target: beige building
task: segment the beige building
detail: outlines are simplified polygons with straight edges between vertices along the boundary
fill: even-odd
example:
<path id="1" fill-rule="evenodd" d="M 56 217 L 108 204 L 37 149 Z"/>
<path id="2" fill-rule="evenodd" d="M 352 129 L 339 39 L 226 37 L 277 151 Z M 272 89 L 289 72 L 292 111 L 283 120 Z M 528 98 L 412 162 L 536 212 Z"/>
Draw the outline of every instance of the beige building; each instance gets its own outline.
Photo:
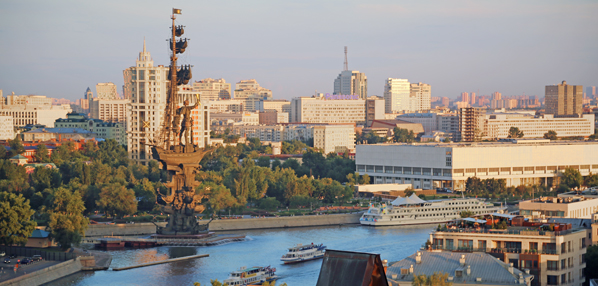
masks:
<path id="1" fill-rule="evenodd" d="M 127 123 L 128 145 L 129 158 L 139 163 L 146 165 L 152 159 L 151 152 L 151 146 L 149 145 L 158 134 L 162 124 L 168 89 L 168 72 L 169 68 L 161 65 L 155 66 L 150 54 L 146 49 L 145 40 L 144 41 L 143 51 L 139 53 L 135 66 L 128 68 L 123 72 L 124 80 L 124 98 L 130 100 L 130 111 L 127 115 Z"/>
<path id="2" fill-rule="evenodd" d="M 3 109 L 0 109 L 0 116 L 8 116 L 12 117 L 14 126 L 20 127 L 28 125 L 44 125 L 48 127 L 54 127 L 54 121 L 59 118 L 66 118 L 66 115 L 72 111 L 69 105 L 66 104 L 62 105 L 32 104 L 28 103 L 22 104 L 15 104 L 14 102 L 9 105 L 4 105 Z"/>
<path id="3" fill-rule="evenodd" d="M 420 82 L 420 83 L 410 83 L 409 108 L 408 112 L 417 112 L 426 111 L 431 109 L 431 87 L 429 84 L 425 84 Z"/>
<path id="4" fill-rule="evenodd" d="M 15 133 L 13 119 L 11 116 L 0 116 L 0 140 L 13 140 L 15 137 Z"/>
<path id="5" fill-rule="evenodd" d="M 385 119 L 385 103 L 384 99 L 377 97 L 372 96 L 366 99 L 365 103 L 366 113 L 366 121 L 365 126 L 367 127 L 371 126 L 373 120 L 380 120 Z"/>
<path id="6" fill-rule="evenodd" d="M 228 99 L 230 100 L 223 100 L 211 101 L 210 104 L 210 112 L 213 113 L 224 113 L 233 112 L 231 113 L 241 112 L 245 109 L 243 107 L 244 101 L 242 100 L 238 100 L 236 99 L 232 100 Z"/>
<path id="7" fill-rule="evenodd" d="M 274 110 L 275 110 L 280 113 L 290 113 L 291 109 L 291 103 L 287 100 L 264 100 L 262 104 L 263 106 L 263 111 Z"/>
<path id="8" fill-rule="evenodd" d="M 401 112 L 405 110 L 409 110 L 410 106 L 410 99 L 411 87 L 409 81 L 406 79 L 388 78 L 385 83 L 384 91 L 385 109 L 385 113 L 392 114 Z"/>
<path id="9" fill-rule="evenodd" d="M 339 75 L 334 82 L 334 95 L 358 95 L 360 99 L 365 100 L 367 97 L 367 76 L 363 73 L 358 72 L 360 71 L 344 70 Z"/>
<path id="10" fill-rule="evenodd" d="M 298 97 L 291 100 L 291 107 L 290 122 L 305 123 L 340 123 L 361 124 L 365 124 L 365 100 L 361 99 L 326 99 L 326 97 Z"/>
<path id="11" fill-rule="evenodd" d="M 81 110 L 82 108 L 83 113 L 88 114 L 89 114 L 90 104 L 90 102 L 93 98 L 93 93 L 89 87 L 88 87 L 85 93 L 84 94 L 83 99 L 81 99 L 80 104 Z"/>
<path id="12" fill-rule="evenodd" d="M 268 89 L 264 88 L 259 85 L 255 79 L 251 79 L 249 80 L 242 80 L 236 83 L 236 87 L 234 93 L 234 98 L 239 99 L 246 98 L 252 95 L 256 95 L 261 97 L 272 98 L 272 91 Z"/>
<path id="13" fill-rule="evenodd" d="M 273 110 L 267 110 L 269 111 L 259 112 L 259 124 L 272 125 L 283 123 L 288 123 L 289 118 L 289 114 L 285 112 L 280 112 Z"/>
<path id="14" fill-rule="evenodd" d="M 440 230 L 433 232 L 430 236 L 431 248 L 436 249 L 470 251 L 479 251 L 486 252 L 506 263 L 512 263 L 514 267 L 527 270 L 535 276 L 532 285 L 582 285 L 585 281 L 585 276 L 583 272 L 586 267 L 585 254 L 591 242 L 589 229 L 581 228 L 571 228 L 561 224 L 552 223 L 553 226 L 563 226 L 570 229 L 559 231 L 540 230 L 536 227 L 508 227 L 507 231 L 497 231 L 485 229 L 477 230 L 473 228 L 463 228 Z M 452 254 L 461 255 L 461 252 Z"/>
<path id="15" fill-rule="evenodd" d="M 240 137 L 255 138 L 259 138 L 261 142 L 266 141 L 279 142 L 283 141 L 284 126 L 280 125 L 235 125 L 231 126 L 214 126 L 215 131 L 222 132 L 227 129 L 229 129 L 232 135 L 239 135 Z"/>
<path id="16" fill-rule="evenodd" d="M 130 99 L 121 99 L 117 98 L 109 99 L 103 99 L 98 97 L 94 98 L 90 101 L 90 117 L 108 122 L 115 122 L 126 123 L 127 119 L 127 115 L 130 111 L 128 109 L 130 106 Z"/>
<path id="17" fill-rule="evenodd" d="M 533 219 L 558 218 L 578 218 L 591 219 L 594 213 L 598 213 L 598 198 L 587 198 L 583 196 L 574 196 L 572 197 L 543 197 L 531 200 L 523 201 L 519 203 L 520 214 L 526 218 Z"/>
<path id="18" fill-rule="evenodd" d="M 320 125 L 313 127 L 314 148 L 323 150 L 323 154 L 333 153 L 342 153 L 346 151 L 353 151 L 355 148 L 355 125 Z"/>
<path id="19" fill-rule="evenodd" d="M 40 141 L 42 142 L 52 140 L 66 140 L 71 139 L 75 141 L 84 140 L 94 139 L 98 137 L 97 134 L 87 130 L 79 128 L 40 128 L 22 133 L 23 139 L 21 140 L 29 142 Z"/>
<path id="20" fill-rule="evenodd" d="M 115 84 L 111 82 L 107 83 L 98 83 L 96 86 L 96 94 L 98 99 L 107 99 L 111 100 L 115 99 L 119 99 L 118 93 L 117 92 L 117 88 Z"/>
<path id="21" fill-rule="evenodd" d="M 524 138 L 541 138 L 549 131 L 555 131 L 558 137 L 587 137 L 594 134 L 595 126 L 595 118 L 594 114 L 587 114 L 575 115 L 564 117 L 556 117 L 551 114 L 546 114 L 538 117 L 517 113 L 508 114 L 491 114 L 485 115 L 482 139 L 497 139 L 508 138 L 510 127 L 515 127 L 524 133 Z"/>
<path id="22" fill-rule="evenodd" d="M 87 118 L 84 114 L 69 113 L 66 118 L 56 119 L 54 126 L 57 128 L 66 130 L 69 128 L 83 129 L 94 133 L 96 137 L 106 139 L 113 139 L 122 145 L 127 145 L 126 127 L 124 123 L 114 122 L 105 122 L 100 119 Z"/>
<path id="23" fill-rule="evenodd" d="M 579 85 L 569 85 L 564 80 L 561 84 L 545 86 L 545 100 L 546 114 L 563 115 L 583 114 L 582 106 L 583 98 L 583 86 Z"/>
<path id="24" fill-rule="evenodd" d="M 232 92 L 231 91 L 231 84 L 226 82 L 223 78 L 219 79 L 206 78 L 199 81 L 195 81 L 193 84 L 193 90 L 200 93 L 202 100 L 215 101 L 222 99 L 223 100 L 227 100 L 231 99 Z"/>
<path id="25" fill-rule="evenodd" d="M 566 141 L 544 142 L 548 140 L 515 140 L 511 142 L 475 143 L 470 144 L 456 143 L 426 143 L 356 145 L 356 160 L 357 172 L 370 175 L 376 183 L 412 183 L 414 187 L 427 189 L 441 187 L 449 187 L 456 190 L 464 190 L 467 178 L 474 177 L 481 179 L 504 179 L 507 186 L 533 185 L 538 184 L 549 186 L 558 185 L 559 179 L 566 167 L 576 169 L 584 176 L 598 172 L 598 142 Z"/>

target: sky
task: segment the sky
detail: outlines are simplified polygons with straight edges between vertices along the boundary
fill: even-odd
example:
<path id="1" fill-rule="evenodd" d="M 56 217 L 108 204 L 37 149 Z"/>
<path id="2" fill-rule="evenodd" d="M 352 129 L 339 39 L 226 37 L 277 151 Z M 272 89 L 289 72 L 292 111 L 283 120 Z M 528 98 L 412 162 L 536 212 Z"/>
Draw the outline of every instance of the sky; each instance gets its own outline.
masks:
<path id="1" fill-rule="evenodd" d="M 145 40 L 155 64 L 169 65 L 167 41 L 170 33 L 172 7 L 182 9 L 182 14 L 177 16 L 176 25 L 186 25 L 185 36 L 191 40 L 185 53 L 180 58 L 179 63 L 193 65 L 193 79 L 222 78 L 233 84 L 244 79 L 256 79 L 261 86 L 272 90 L 275 100 L 312 95 L 316 92 L 332 93 L 334 80 L 343 69 L 344 46 L 348 46 L 348 68 L 365 73 L 368 79 L 368 95 L 383 95 L 385 78 L 401 78 L 431 84 L 432 96 L 455 98 L 463 92 L 475 92 L 484 95 L 497 91 L 504 95 L 543 95 L 545 86 L 566 80 L 569 84 L 598 87 L 598 1 L 555 1 L 551 0 L 525 1 L 467 1 L 397 1 L 308 0 L 298 1 L 264 0 L 183 1 L 133 0 L 122 1 L 2 0 L 0 6 L 0 88 L 5 94 L 35 94 L 74 100 L 81 98 L 88 86 L 95 94 L 95 85 L 100 82 L 114 82 L 122 94 L 123 70 L 134 65 Z"/>

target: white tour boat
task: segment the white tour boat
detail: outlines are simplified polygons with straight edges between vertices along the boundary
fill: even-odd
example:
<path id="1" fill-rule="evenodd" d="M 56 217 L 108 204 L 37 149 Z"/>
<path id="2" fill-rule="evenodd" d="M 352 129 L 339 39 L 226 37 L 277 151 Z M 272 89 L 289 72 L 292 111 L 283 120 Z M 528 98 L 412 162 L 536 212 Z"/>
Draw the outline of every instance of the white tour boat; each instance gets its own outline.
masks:
<path id="1" fill-rule="evenodd" d="M 360 219 L 360 223 L 364 225 L 382 226 L 441 223 L 446 222 L 459 218 L 462 211 L 470 211 L 475 215 L 499 212 L 504 208 L 496 206 L 490 203 L 486 203 L 478 199 L 470 198 L 459 198 L 443 200 L 438 200 L 424 201 L 414 194 L 409 197 L 399 197 L 388 205 L 382 204 L 375 206 L 371 205 L 367 212 L 364 213 Z"/>
<path id="2" fill-rule="evenodd" d="M 278 278 L 275 274 L 276 268 L 271 268 L 270 266 L 264 267 L 255 266 L 250 268 L 242 267 L 238 270 L 231 272 L 230 277 L 224 280 L 222 284 L 227 284 L 231 286 L 262 285 L 265 282 L 269 282 Z"/>
<path id="3" fill-rule="evenodd" d="M 305 261 L 312 260 L 324 257 L 325 248 L 327 247 L 322 244 L 316 246 L 313 243 L 305 245 L 299 244 L 293 247 L 289 248 L 288 253 L 282 256 L 281 260 L 286 264 L 301 262 Z"/>

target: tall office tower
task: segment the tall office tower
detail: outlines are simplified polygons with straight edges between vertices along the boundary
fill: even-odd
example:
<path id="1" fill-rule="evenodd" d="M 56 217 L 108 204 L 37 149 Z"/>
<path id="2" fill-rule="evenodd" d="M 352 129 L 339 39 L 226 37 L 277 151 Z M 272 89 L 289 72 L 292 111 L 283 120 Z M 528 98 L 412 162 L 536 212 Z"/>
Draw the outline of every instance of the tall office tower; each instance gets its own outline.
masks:
<path id="1" fill-rule="evenodd" d="M 493 93 L 492 94 L 492 100 L 501 100 L 502 98 L 502 94 L 499 92 L 495 92 Z"/>
<path id="2" fill-rule="evenodd" d="M 128 146 L 129 158 L 135 161 L 146 165 L 151 159 L 151 149 L 149 145 L 156 134 L 160 130 L 166 102 L 166 97 L 169 83 L 168 78 L 168 68 L 161 65 L 156 67 L 150 55 L 146 50 L 145 39 L 144 41 L 143 51 L 139 53 L 139 56 L 134 67 L 127 68 L 123 73 L 124 79 L 124 94 L 126 98 L 131 100 L 130 107 L 130 112 L 127 113 L 127 120 Z"/>
<path id="3" fill-rule="evenodd" d="M 334 82 L 334 94 L 351 95 L 359 95 L 360 99 L 367 99 L 367 76 L 363 73 L 358 72 L 360 71 L 344 70 L 339 75 Z"/>
<path id="4" fill-rule="evenodd" d="M 249 80 L 242 80 L 236 83 L 236 87 L 234 93 L 234 98 L 236 99 L 247 98 L 252 95 L 255 95 L 271 99 L 272 97 L 272 91 L 268 89 L 264 88 L 259 85 L 255 79 L 251 79 Z"/>
<path id="5" fill-rule="evenodd" d="M 96 94 L 98 99 L 119 99 L 118 93 L 117 92 L 117 88 L 115 84 L 111 82 L 107 83 L 98 83 L 96 86 Z"/>
<path id="6" fill-rule="evenodd" d="M 421 83 L 414 83 L 410 84 L 410 99 L 409 97 L 410 105 L 409 112 L 425 111 L 431 109 L 431 87 L 429 84 L 425 84 L 420 82 Z"/>
<path id="7" fill-rule="evenodd" d="M 385 109 L 385 113 L 396 113 L 405 110 L 409 110 L 410 86 L 408 79 L 388 78 L 386 81 L 384 91 Z"/>
<path id="8" fill-rule="evenodd" d="M 461 93 L 461 100 L 459 101 L 465 102 L 469 102 L 469 93 L 465 92 Z"/>
<path id="9" fill-rule="evenodd" d="M 597 93 L 596 86 L 589 86 L 587 87 L 586 88 L 586 96 L 589 97 L 596 97 Z"/>
<path id="10" fill-rule="evenodd" d="M 219 79 L 206 78 L 199 81 L 195 81 L 193 84 L 193 91 L 200 93 L 202 101 L 203 100 L 215 101 L 220 99 L 225 100 L 231 99 L 231 84 L 226 82 L 223 78 Z"/>
<path id="11" fill-rule="evenodd" d="M 565 80 L 561 84 L 545 86 L 546 114 L 563 115 L 567 115 L 582 114 L 583 112 L 582 108 L 583 94 L 583 86 L 579 85 L 568 85 Z"/>
<path id="12" fill-rule="evenodd" d="M 476 104 L 476 94 L 477 93 L 473 92 L 472 91 L 470 99 L 470 103 L 472 106 Z"/>
<path id="13" fill-rule="evenodd" d="M 93 98 L 93 94 L 89 87 L 88 87 L 81 102 L 81 110 L 82 108 L 85 114 L 89 113 L 89 108 L 90 102 Z"/>

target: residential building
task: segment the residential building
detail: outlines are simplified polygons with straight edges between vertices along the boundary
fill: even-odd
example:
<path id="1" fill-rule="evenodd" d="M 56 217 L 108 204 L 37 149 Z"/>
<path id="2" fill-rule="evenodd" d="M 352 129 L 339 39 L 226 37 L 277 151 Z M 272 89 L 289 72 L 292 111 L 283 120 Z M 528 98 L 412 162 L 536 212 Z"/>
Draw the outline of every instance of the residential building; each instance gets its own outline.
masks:
<path id="1" fill-rule="evenodd" d="M 597 92 L 596 86 L 590 86 L 586 87 L 586 96 L 591 98 L 595 98 L 598 95 Z"/>
<path id="2" fill-rule="evenodd" d="M 285 112 L 279 112 L 275 110 L 268 110 L 263 112 L 259 112 L 259 124 L 271 125 L 275 125 L 281 123 L 288 123 L 289 118 L 289 114 Z"/>
<path id="3" fill-rule="evenodd" d="M 484 124 L 483 115 L 483 111 L 478 108 L 467 107 L 465 108 L 459 108 L 459 131 L 457 141 L 463 141 L 470 142 L 482 140 Z"/>
<path id="4" fill-rule="evenodd" d="M 459 101 L 465 102 L 469 102 L 469 94 L 468 92 L 465 92 L 461 93 L 461 100 Z"/>
<path id="5" fill-rule="evenodd" d="M 421 83 L 411 83 L 410 86 L 409 107 L 408 112 L 417 112 L 426 111 L 431 109 L 431 87 L 429 84 L 425 84 L 420 82 Z"/>
<path id="6" fill-rule="evenodd" d="M 290 113 L 291 111 L 291 103 L 287 100 L 266 100 L 262 101 L 263 111 L 274 110 L 275 110 L 280 113 Z"/>
<path id="7" fill-rule="evenodd" d="M 98 83 L 96 86 L 96 94 L 98 99 L 109 99 L 107 100 L 119 99 L 119 97 L 117 92 L 117 88 L 115 84 L 111 82 L 107 83 Z"/>
<path id="8" fill-rule="evenodd" d="M 99 97 L 95 97 L 90 102 L 90 108 L 89 112 L 91 118 L 99 119 L 108 122 L 115 122 L 126 123 L 130 105 L 130 99 L 108 98 L 104 99 Z"/>
<path id="9" fill-rule="evenodd" d="M 595 114 L 587 114 L 573 115 L 564 117 L 547 114 L 539 116 L 535 116 L 519 113 L 495 113 L 482 116 L 483 121 L 481 129 L 483 134 L 480 139 L 499 139 L 508 138 L 510 127 L 515 127 L 524 133 L 524 138 L 541 138 L 549 131 L 555 131 L 558 137 L 588 137 L 594 133 L 595 127 Z"/>
<path id="10" fill-rule="evenodd" d="M 560 116 L 563 115 L 567 115 L 582 114 L 583 112 L 582 106 L 583 96 L 583 86 L 579 85 L 568 85 L 566 81 L 562 81 L 561 84 L 545 86 L 545 98 L 546 114 L 552 114 Z"/>
<path id="11" fill-rule="evenodd" d="M 259 113 L 241 112 L 229 112 L 227 113 L 210 113 L 212 123 L 217 122 L 216 126 L 217 125 L 226 125 L 236 123 L 243 125 L 259 125 Z"/>
<path id="12" fill-rule="evenodd" d="M 214 131 L 219 133 L 225 131 L 223 130 L 229 129 L 231 135 L 237 135 L 241 137 L 253 138 L 257 138 L 261 141 L 266 141 L 279 142 L 283 141 L 283 136 L 285 127 L 281 125 L 231 125 L 229 126 L 213 126 Z"/>
<path id="13" fill-rule="evenodd" d="M 366 116 L 366 121 L 365 126 L 370 127 L 374 120 L 380 120 L 385 119 L 385 103 L 384 99 L 376 96 L 372 96 L 367 98 L 365 102 Z"/>
<path id="14" fill-rule="evenodd" d="M 227 113 L 231 112 L 234 113 L 241 112 L 244 110 L 243 106 L 244 104 L 244 100 L 240 99 L 230 99 L 228 100 L 223 100 L 211 101 L 210 104 L 210 112 L 213 113 Z"/>
<path id="15" fill-rule="evenodd" d="M 207 78 L 199 81 L 195 81 L 193 84 L 193 90 L 201 95 L 201 99 L 211 101 L 223 100 L 227 100 L 231 99 L 232 92 L 231 91 L 231 84 L 226 82 L 223 78 L 217 79 Z"/>
<path id="16" fill-rule="evenodd" d="M 83 99 L 81 99 L 80 104 L 81 107 L 86 114 L 90 113 L 89 112 L 90 101 L 92 100 L 93 96 L 93 94 L 89 87 L 88 87 L 83 97 Z"/>
<path id="17" fill-rule="evenodd" d="M 0 116 L 11 116 L 13 119 L 14 126 L 21 127 L 31 124 L 36 125 L 40 124 L 50 127 L 54 127 L 54 121 L 59 118 L 65 118 L 67 113 L 72 111 L 69 104 L 59 105 L 51 105 L 51 99 L 47 98 L 44 96 L 9 96 L 6 103 L 0 111 Z"/>
<path id="18" fill-rule="evenodd" d="M 574 218 L 591 219 L 594 213 L 598 213 L 598 198 L 592 198 L 581 196 L 569 196 L 565 197 L 542 197 L 531 200 L 521 201 L 519 205 L 520 214 L 526 218 L 531 219 L 562 218 Z"/>
<path id="19" fill-rule="evenodd" d="M 13 118 L 10 116 L 0 116 L 0 140 L 12 140 L 15 138 L 15 134 Z"/>
<path id="20" fill-rule="evenodd" d="M 248 80 L 242 80 L 236 83 L 236 87 L 234 93 L 234 99 L 241 99 L 249 97 L 251 95 L 255 95 L 271 99 L 272 97 L 272 91 L 268 89 L 264 88 L 259 85 L 255 79 Z"/>
<path id="21" fill-rule="evenodd" d="M 289 121 L 299 123 L 340 123 L 361 124 L 365 124 L 365 100 L 361 99 L 327 99 L 327 97 L 298 97 L 291 100 L 291 112 Z"/>
<path id="22" fill-rule="evenodd" d="M 465 223 L 463 227 L 457 225 L 435 231 L 430 234 L 431 249 L 453 251 L 459 252 L 449 252 L 452 256 L 473 255 L 480 255 L 480 252 L 485 252 L 512 266 L 527 271 L 534 276 L 531 285 L 545 286 L 550 285 L 582 285 L 585 281 L 584 271 L 586 267 L 585 255 L 590 241 L 590 228 L 577 228 L 569 223 L 559 223 L 558 221 L 540 222 L 524 221 L 523 217 L 498 214 L 486 215 L 484 220 L 478 220 L 483 227 L 472 227 L 470 223 Z M 489 227 L 495 225 L 502 220 L 507 226 L 507 230 L 496 230 Z"/>
<path id="23" fill-rule="evenodd" d="M 121 145 L 127 145 L 127 141 L 126 128 L 124 123 L 114 122 L 106 122 L 100 119 L 93 119 L 89 118 L 83 114 L 73 113 L 69 113 L 65 119 L 57 119 L 53 125 L 57 128 L 73 128 L 86 130 L 94 133 L 96 138 L 113 139 Z"/>
<path id="24" fill-rule="evenodd" d="M 80 128 L 41 128 L 21 133 L 23 137 L 22 140 L 25 141 L 42 141 L 59 140 L 70 139 L 75 141 L 84 140 L 88 140 L 97 138 L 97 134 L 93 132 Z"/>
<path id="25" fill-rule="evenodd" d="M 355 125 L 319 125 L 313 127 L 314 148 L 323 150 L 324 154 L 327 154 L 332 152 L 336 153 L 353 152 L 355 148 Z"/>
<path id="26" fill-rule="evenodd" d="M 421 123 L 414 123 L 402 120 L 396 119 L 386 119 L 384 120 L 373 120 L 371 127 L 372 129 L 383 128 L 388 129 L 389 136 L 392 136 L 394 128 L 397 127 L 402 129 L 406 129 L 413 132 L 416 136 L 420 134 L 424 134 L 425 131 Z"/>
<path id="27" fill-rule="evenodd" d="M 401 112 L 405 110 L 409 110 L 410 106 L 410 97 L 411 87 L 409 81 L 406 79 L 388 78 L 385 83 L 384 91 L 385 109 L 385 113 L 397 113 Z"/>
<path id="28" fill-rule="evenodd" d="M 452 143 L 425 143 L 356 145 L 356 160 L 357 172 L 369 175 L 375 183 L 411 183 L 416 188 L 427 188 L 447 187 L 457 190 L 464 190 L 466 180 L 471 177 L 482 179 L 504 179 L 507 186 L 536 185 L 555 186 L 559 184 L 562 173 L 567 168 L 577 169 L 584 177 L 598 172 L 598 143 L 579 141 L 553 141 L 543 139 L 539 140 L 514 140 L 510 142 L 478 142 L 474 144 Z"/>
<path id="29" fill-rule="evenodd" d="M 338 95 L 358 95 L 360 99 L 365 100 L 367 97 L 367 76 L 363 73 L 358 72 L 360 71 L 347 70 L 343 70 L 339 75 L 334 82 L 334 90 L 333 94 Z"/>
<path id="30" fill-rule="evenodd" d="M 446 282 L 450 283 L 454 286 L 477 285 L 524 285 L 531 286 L 534 278 L 532 274 L 520 270 L 509 264 L 495 258 L 495 257 L 485 253 L 471 253 L 465 252 L 459 253 L 455 253 L 448 251 L 417 251 L 416 253 L 390 265 L 387 270 L 386 275 L 390 285 L 413 285 L 414 277 L 420 275 L 431 276 L 437 273 L 441 274 L 447 274 L 448 278 Z"/>

